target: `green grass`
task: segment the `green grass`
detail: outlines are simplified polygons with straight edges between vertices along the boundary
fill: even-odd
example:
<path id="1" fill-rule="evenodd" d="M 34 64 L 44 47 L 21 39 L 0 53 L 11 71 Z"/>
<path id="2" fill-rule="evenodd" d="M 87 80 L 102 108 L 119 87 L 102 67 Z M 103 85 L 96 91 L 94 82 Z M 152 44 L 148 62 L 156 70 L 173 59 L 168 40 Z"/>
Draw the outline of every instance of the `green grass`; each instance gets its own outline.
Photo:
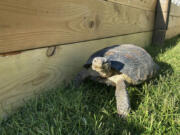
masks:
<path id="1" fill-rule="evenodd" d="M 128 89 L 131 101 L 132 109 L 130 114 L 126 119 L 122 119 L 117 116 L 114 92 L 114 88 L 105 86 L 100 84 L 89 81 L 86 81 L 81 87 L 77 89 L 72 86 L 64 87 L 54 90 L 45 93 L 28 102 L 25 106 L 21 108 L 14 114 L 5 121 L 0 124 L 0 134 L 5 135 L 28 135 L 26 134 L 34 135 L 88 135 L 111 135 L 118 134 L 116 135 L 124 134 L 122 135 L 130 134 L 134 135 L 145 134 L 168 134 L 176 135 L 180 134 L 180 36 L 165 42 L 165 46 L 153 46 L 146 48 L 154 58 L 156 62 L 160 65 L 161 69 L 158 76 L 154 79 L 139 86 L 133 87 L 129 87 Z"/>

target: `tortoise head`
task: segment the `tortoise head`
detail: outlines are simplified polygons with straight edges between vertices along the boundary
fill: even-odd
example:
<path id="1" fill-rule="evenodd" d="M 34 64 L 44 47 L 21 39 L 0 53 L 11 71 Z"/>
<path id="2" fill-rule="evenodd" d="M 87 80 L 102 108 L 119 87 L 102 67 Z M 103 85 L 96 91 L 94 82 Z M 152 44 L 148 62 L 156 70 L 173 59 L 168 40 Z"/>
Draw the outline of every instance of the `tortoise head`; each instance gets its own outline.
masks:
<path id="1" fill-rule="evenodd" d="M 92 62 L 92 69 L 98 72 L 102 77 L 106 77 L 110 76 L 111 72 L 111 64 L 110 60 L 109 62 L 107 58 L 103 57 L 95 57 Z"/>

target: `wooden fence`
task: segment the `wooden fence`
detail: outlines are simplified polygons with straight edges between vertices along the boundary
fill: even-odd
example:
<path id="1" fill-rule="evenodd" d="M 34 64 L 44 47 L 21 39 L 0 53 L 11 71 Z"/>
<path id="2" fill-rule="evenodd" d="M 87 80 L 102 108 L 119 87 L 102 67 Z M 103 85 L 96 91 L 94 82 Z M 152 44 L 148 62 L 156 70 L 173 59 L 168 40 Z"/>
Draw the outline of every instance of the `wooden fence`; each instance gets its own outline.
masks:
<path id="1" fill-rule="evenodd" d="M 67 82 L 72 79 L 75 74 L 80 70 L 83 64 L 92 53 L 97 50 L 114 44 L 133 43 L 143 47 L 151 44 L 154 26 L 156 6 L 157 0 L 135 0 L 131 1 L 125 0 L 55 0 L 20 0 L 16 1 L 12 0 L 1 0 L 0 3 L 0 81 L 0 114 L 4 117 L 15 108 L 23 103 L 25 99 L 32 97 L 36 93 L 58 87 L 63 81 Z M 180 33 L 180 8 L 177 4 L 172 3 L 171 6 L 168 29 L 166 33 L 166 38 L 170 38 Z"/>
<path id="2" fill-rule="evenodd" d="M 178 0 L 172 0 L 170 11 L 169 22 L 168 29 L 166 35 L 167 40 L 169 38 L 171 38 L 179 34 L 180 34 L 180 1 Z"/>

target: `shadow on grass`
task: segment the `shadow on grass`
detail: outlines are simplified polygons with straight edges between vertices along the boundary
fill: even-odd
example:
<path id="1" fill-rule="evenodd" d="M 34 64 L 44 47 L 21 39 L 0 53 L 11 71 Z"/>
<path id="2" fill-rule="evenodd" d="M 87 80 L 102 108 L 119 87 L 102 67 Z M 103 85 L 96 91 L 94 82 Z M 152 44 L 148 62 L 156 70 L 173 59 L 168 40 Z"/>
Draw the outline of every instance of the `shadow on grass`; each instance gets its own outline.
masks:
<path id="1" fill-rule="evenodd" d="M 123 119 L 118 116 L 116 107 L 115 96 L 115 87 L 107 86 L 103 84 L 98 83 L 90 80 L 86 80 L 82 86 L 88 89 L 83 92 L 83 97 L 85 97 L 89 100 L 83 100 L 86 102 L 83 102 L 83 106 L 87 106 L 88 110 L 88 112 L 91 112 L 91 116 L 89 117 L 93 117 L 93 115 L 96 115 L 98 119 L 98 116 L 103 116 L 104 120 L 102 120 L 102 122 L 104 121 L 103 129 L 109 129 L 110 131 L 109 133 L 114 135 L 115 134 L 119 135 L 122 134 L 130 134 L 128 133 L 140 134 L 144 132 L 145 130 L 142 126 L 137 123 L 135 123 L 132 121 L 127 121 L 127 119 Z"/>
<path id="2" fill-rule="evenodd" d="M 171 49 L 171 48 L 175 47 L 180 40 L 180 35 L 179 35 L 175 37 L 167 40 L 165 42 L 163 45 L 155 45 L 147 46 L 145 49 L 150 53 L 153 58 L 154 56 L 154 58 L 160 54 L 161 54 L 165 53 L 167 49 Z"/>
<path id="3" fill-rule="evenodd" d="M 143 91 L 142 85 L 145 85 L 143 84 L 145 83 L 141 84 L 137 86 L 132 86 L 128 89 L 132 89 L 131 90 L 129 93 L 130 95 L 131 109 L 135 111 L 136 110 L 138 109 L 139 105 L 143 99 L 144 98 L 144 94 L 139 94 L 140 92 L 142 93 Z M 168 73 L 170 75 L 174 72 L 172 66 L 169 64 L 163 62 L 157 61 L 155 60 L 157 64 L 158 64 L 160 68 L 159 72 L 156 77 L 153 78 L 145 82 L 148 84 L 150 81 L 151 83 L 152 84 L 157 85 L 158 83 L 158 81 L 161 75 L 163 74 L 164 76 Z"/>
<path id="4" fill-rule="evenodd" d="M 28 101 L 27 104 L 1 124 L 0 133 L 13 134 L 39 134 L 43 133 L 52 134 L 60 134 L 65 135 L 69 134 L 92 135 L 98 134 L 99 135 L 116 135 L 133 133 L 134 134 L 141 134 L 145 129 L 140 125 L 131 121 L 127 121 L 124 119 L 119 118 L 116 112 L 116 108 L 114 94 L 114 88 L 103 85 L 92 81 L 86 80 L 84 84 L 79 88 L 75 88 L 72 86 L 62 87 L 58 89 L 46 92 L 32 100 Z"/>
<path id="5" fill-rule="evenodd" d="M 145 48 L 151 55 L 152 56 L 154 60 L 160 68 L 158 73 L 156 77 L 150 80 L 145 83 L 148 83 L 150 81 L 154 84 L 157 84 L 159 79 L 162 73 L 164 76 L 168 73 L 169 75 L 173 74 L 174 71 L 173 70 L 172 66 L 169 64 L 158 60 L 157 58 L 159 54 L 163 54 L 164 53 L 168 50 L 171 49 L 177 45 L 177 44 L 180 40 L 180 35 L 177 36 L 171 39 L 164 41 L 166 42 L 162 45 L 152 45 Z M 139 86 L 135 86 L 135 90 L 132 90 L 130 94 L 131 101 L 132 105 L 131 103 L 132 110 L 136 110 L 144 97 L 142 96 L 144 95 L 138 95 L 140 94 L 136 91 L 138 90 L 142 92 L 142 85 L 137 85 Z"/>

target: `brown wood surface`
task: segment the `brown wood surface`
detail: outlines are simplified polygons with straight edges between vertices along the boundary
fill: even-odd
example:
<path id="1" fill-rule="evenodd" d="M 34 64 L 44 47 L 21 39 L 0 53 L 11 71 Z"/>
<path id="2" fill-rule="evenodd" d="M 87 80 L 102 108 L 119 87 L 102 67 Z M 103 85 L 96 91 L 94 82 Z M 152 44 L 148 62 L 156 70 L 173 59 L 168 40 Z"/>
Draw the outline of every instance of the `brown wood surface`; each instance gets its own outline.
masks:
<path id="1" fill-rule="evenodd" d="M 173 0 L 171 0 L 170 11 L 170 15 L 175 16 L 180 16 L 180 6 L 179 6 L 176 4 L 171 1 Z M 163 12 L 167 13 L 168 11 L 168 4 L 166 3 L 170 0 L 157 0 L 160 1 L 161 5 L 161 8 Z"/>
<path id="2" fill-rule="evenodd" d="M 160 41 L 164 39 L 168 39 L 173 37 L 179 34 L 180 34 L 180 6 L 179 6 L 173 2 L 171 0 L 170 10 L 168 15 L 168 0 L 164 1 L 165 0 L 159 0 L 160 2 L 160 8 L 159 6 L 157 10 L 159 13 L 157 19 L 156 17 L 156 22 L 157 22 L 155 26 L 156 32 L 155 30 L 155 35 L 157 35 L 156 38 L 156 40 Z M 169 19 L 168 17 L 169 15 Z M 159 40 L 158 38 L 159 36 Z"/>
<path id="3" fill-rule="evenodd" d="M 70 43 L 108 37 L 128 34 L 140 32 L 151 31 L 153 28 L 154 16 L 154 12 L 147 11 L 115 3 L 99 0 L 36 0 L 0 0 L 0 53 L 4 53 L 13 51 L 30 49 L 60 44 Z"/>
<path id="4" fill-rule="evenodd" d="M 180 6 L 179 6 L 173 2 L 171 2 L 170 12 L 169 15 L 170 15 L 169 17 L 169 21 L 168 28 L 166 32 L 166 39 L 169 39 L 180 34 Z"/>
<path id="5" fill-rule="evenodd" d="M 180 34 L 180 6 L 179 6 L 173 2 L 171 4 L 170 13 L 169 22 L 168 29 L 166 33 L 166 39 L 169 39 Z"/>
<path id="6" fill-rule="evenodd" d="M 152 36 L 152 32 L 145 32 L 147 33 L 142 33 L 116 37 L 103 39 L 80 43 L 70 44 L 66 45 L 56 46 L 55 53 L 53 48 L 48 48 L 38 49 L 16 53 L 9 55 L 0 55 L 0 74 L 1 72 L 0 79 L 0 115 L 4 117 L 9 113 L 13 111 L 16 107 L 23 104 L 25 99 L 26 100 L 33 96 L 35 93 L 39 93 L 41 91 L 50 90 L 53 88 L 59 87 L 59 83 L 60 84 L 65 81 L 66 82 L 70 81 L 73 77 L 82 67 L 82 66 L 91 54 L 100 49 L 109 46 L 117 44 L 128 43 L 133 43 L 143 47 L 150 44 Z"/>
<path id="7" fill-rule="evenodd" d="M 169 22 L 168 29 L 166 33 L 166 39 L 167 39 L 171 38 L 180 34 L 180 17 L 172 16 L 169 17 Z"/>
<path id="8" fill-rule="evenodd" d="M 177 5 L 173 3 L 171 3 L 170 14 L 171 16 L 175 16 L 178 17 L 176 16 L 180 17 L 180 6 Z"/>
<path id="9" fill-rule="evenodd" d="M 169 15 L 171 3 L 171 0 L 157 0 L 156 12 L 155 17 L 154 31 L 153 36 L 152 43 L 155 44 L 163 44 L 166 36 L 166 31 L 168 27 Z"/>

